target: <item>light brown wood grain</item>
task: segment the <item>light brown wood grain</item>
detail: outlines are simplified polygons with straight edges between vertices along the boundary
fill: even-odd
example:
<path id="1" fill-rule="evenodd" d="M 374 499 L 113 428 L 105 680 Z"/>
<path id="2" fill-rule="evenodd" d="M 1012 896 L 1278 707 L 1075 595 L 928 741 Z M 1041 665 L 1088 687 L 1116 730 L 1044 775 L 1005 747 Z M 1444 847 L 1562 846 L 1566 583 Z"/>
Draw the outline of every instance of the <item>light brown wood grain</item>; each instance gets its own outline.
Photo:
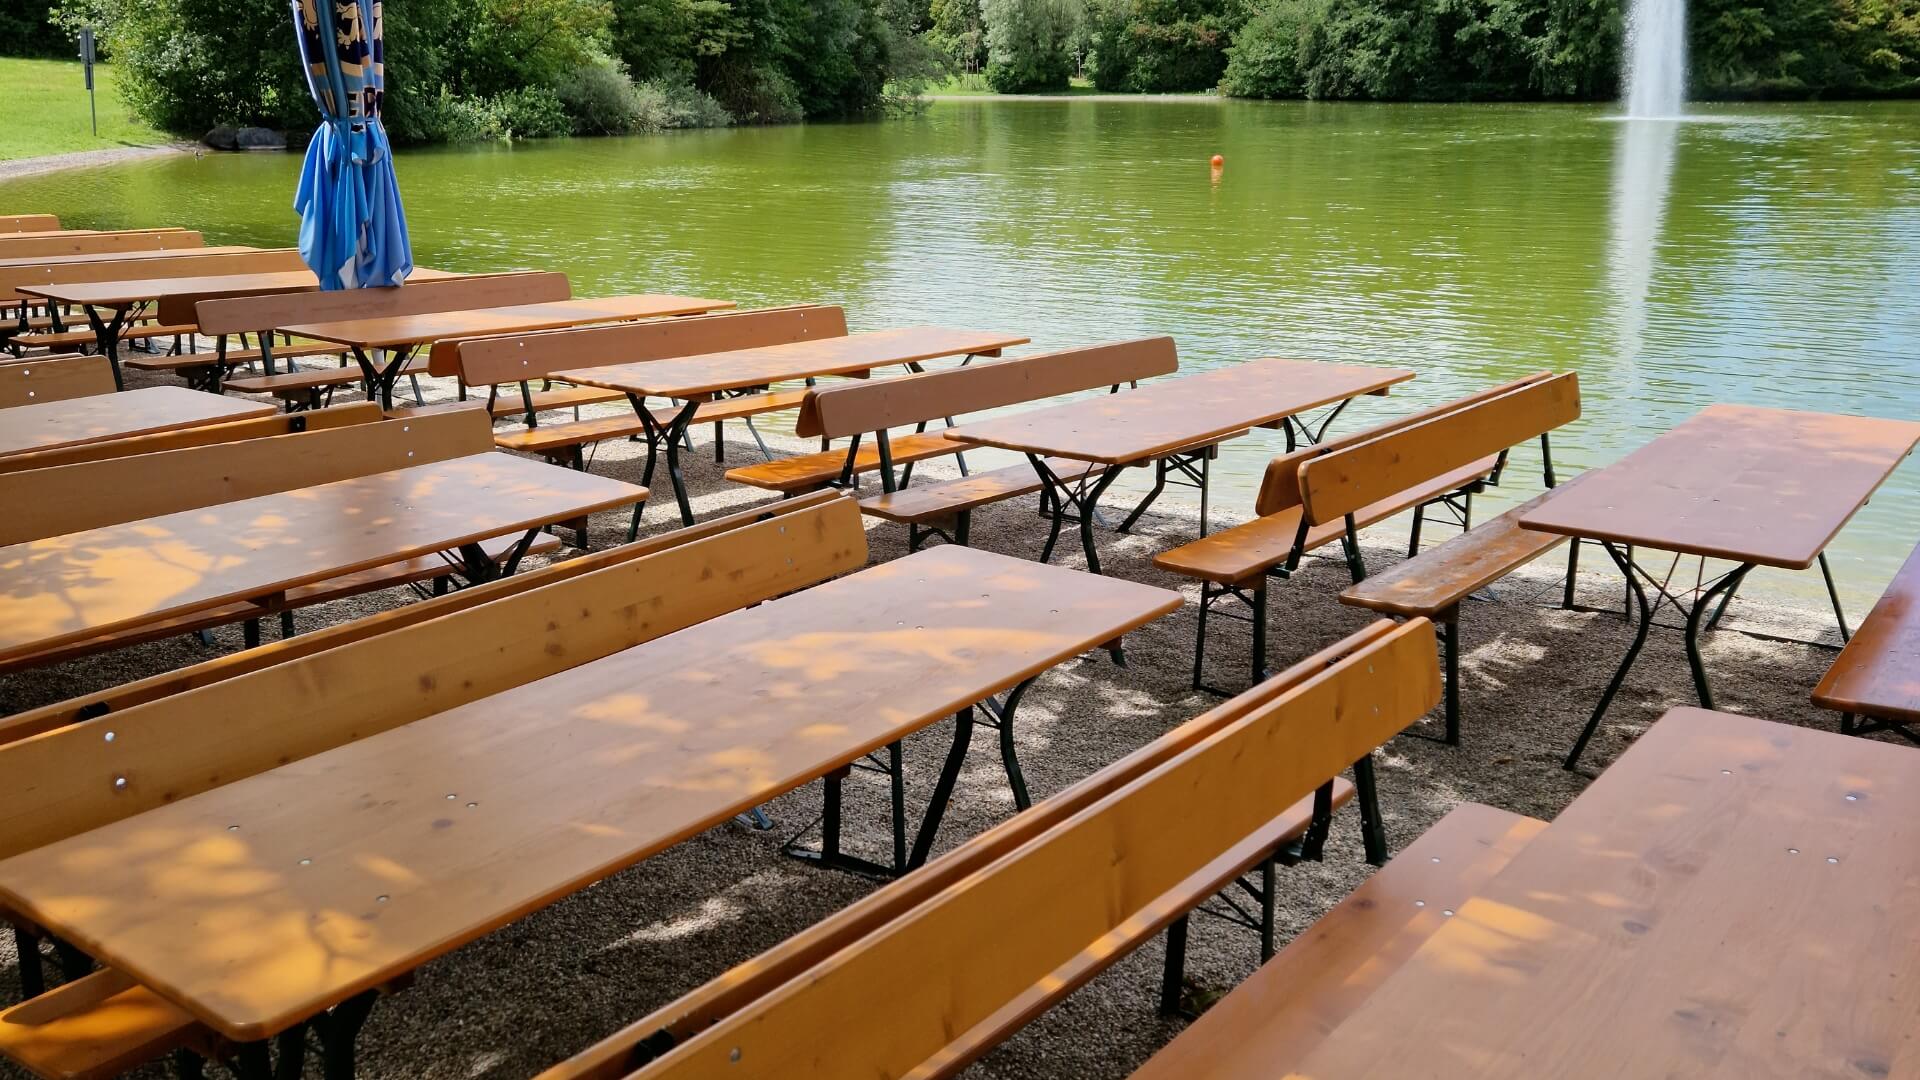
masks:
<path id="1" fill-rule="evenodd" d="M 1209 871 L 1214 858 L 1417 719 L 1439 696 L 1432 624 L 1415 619 L 1253 710 L 862 940 L 695 1037 L 634 1077 L 840 1078 L 949 1076 L 1064 995 L 1077 969 L 1124 946 L 1138 923 L 1167 918 L 1168 898 L 1189 895 L 1188 878 Z M 806 1034 L 830 1030 L 834 1018 L 860 1017 L 860 1037 L 822 1039 Z"/>
<path id="2" fill-rule="evenodd" d="M 207 424 L 144 435 L 125 437 L 0 457 L 0 474 L 220 443 L 232 443 L 300 431 L 316 431 L 382 420 L 382 412 L 376 403 L 357 402 L 293 414 L 275 414 Z"/>
<path id="3" fill-rule="evenodd" d="M 1444 414 L 1308 458 L 1299 467 L 1299 482 L 1308 519 L 1316 523 L 1329 522 L 1435 475 L 1499 453 L 1577 420 L 1581 408 L 1577 375 L 1568 372 L 1457 408 Z"/>
<path id="4" fill-rule="evenodd" d="M 986 867 L 1296 686 L 1324 672 L 1328 665 L 1376 642 L 1392 631 L 1392 624 L 1381 619 L 1297 663 L 1255 687 L 1178 726 L 1126 756 L 869 895 L 639 1020 L 540 1075 L 539 1080 L 615 1080 L 632 1072 L 631 1055 L 639 1044 L 664 1029 L 679 1043 L 736 1012 Z"/>
<path id="5" fill-rule="evenodd" d="M 0 232 L 0 266 L 31 258 L 52 258 L 204 248 L 202 233 L 181 229 L 84 233 L 47 236 L 9 236 Z"/>
<path id="6" fill-rule="evenodd" d="M 567 300 L 572 294 L 566 274 L 553 271 L 413 280 L 402 286 L 325 292 L 303 291 L 196 300 L 188 321 L 196 322 L 207 335 L 251 333 L 295 323 L 419 314 L 471 308 Z"/>
<path id="7" fill-rule="evenodd" d="M 110 363 L 105 356 L 69 354 L 36 358 L 0 364 L 0 409 L 63 401 L 75 398 L 114 393 L 116 388 Z"/>
<path id="8" fill-rule="evenodd" d="M 1920 866 L 1920 750 L 1697 709 L 1675 709 L 1658 721 L 1302 1062 L 1253 1074 L 1335 1080 L 1379 1076 L 1490 1080 L 1579 1075 L 1619 1078 L 1899 1078 L 1920 1068 L 1912 1020 L 1920 1005 Z"/>
<path id="9" fill-rule="evenodd" d="M 187 250 L 164 257 L 112 260 L 62 265 L 42 265 L 0 269 L 0 299 L 42 298 L 75 303 L 95 302 L 76 298 L 93 295 L 87 290 L 67 294 L 66 287 L 141 280 L 176 279 L 222 275 L 294 272 L 306 270 L 297 250 L 289 248 L 216 254 L 208 254 Z"/>
<path id="10" fill-rule="evenodd" d="M 1261 359 L 1152 383 L 1131 392 L 1091 398 L 947 429 L 946 436 L 966 443 L 1109 464 L 1124 464 L 1145 460 L 1361 394 L 1380 392 L 1415 375 L 1405 369 L 1278 359 Z"/>
<path id="11" fill-rule="evenodd" d="M 1341 592 L 1341 603 L 1393 614 L 1437 617 L 1466 598 L 1565 543 L 1567 538 L 1520 528 L 1518 520 L 1544 497 L 1538 497 L 1403 561 L 1375 572 Z"/>
<path id="12" fill-rule="evenodd" d="M 429 372 L 437 376 L 459 375 L 469 385 L 480 386 L 543 379 L 561 369 L 655 360 L 846 336 L 845 312 L 838 306 L 800 305 L 785 307 L 494 336 L 436 341 L 429 360 Z"/>
<path id="13" fill-rule="evenodd" d="M 1828 709 L 1908 722 L 1920 722 L 1920 547 L 1915 549 L 1813 692 L 1813 703 Z"/>
<path id="14" fill-rule="evenodd" d="M 824 504 L 851 498 L 838 492 L 816 492 L 760 508 L 720 517 L 629 544 L 583 555 L 397 608 L 336 624 L 194 665 L 23 712 L 0 720 L 0 744 L 79 722 L 82 712 L 104 708 L 115 713 L 143 704 L 447 615 L 734 530 L 745 525 L 810 511 Z"/>
<path id="15" fill-rule="evenodd" d="M 445 338 L 511 333 L 589 324 L 699 314 L 733 306 L 729 301 L 659 294 L 643 294 L 449 310 L 433 313 L 323 321 L 302 321 L 280 325 L 279 329 L 299 336 L 366 348 L 386 348 L 429 343 Z"/>
<path id="16" fill-rule="evenodd" d="M 162 386 L 0 409 L 0 457 L 273 413 L 273 406 L 176 387 Z"/>
<path id="17" fill-rule="evenodd" d="M 60 229 L 58 218 L 53 215 L 35 214 L 23 215 L 0 215 L 0 234 L 9 233 L 21 233 L 55 231 Z"/>
<path id="18" fill-rule="evenodd" d="M 0 548 L 0 657 L 21 655 L 150 621 L 239 601 L 362 569 L 633 503 L 646 497 L 641 487 L 493 452 L 416 466 Z"/>
<path id="19" fill-rule="evenodd" d="M 146 812 L 0 862 L 0 893 L 25 913 L 235 1038 L 266 1035 L 554 900 L 1175 607 L 1177 594 L 974 551 L 945 549 L 909 557 L 697 625 L 314 755 Z M 558 655 L 598 617 L 634 624 L 680 608 L 676 596 L 704 605 L 738 603 L 755 575 L 781 568 L 763 537 L 724 567 L 663 574 L 637 562 L 618 569 L 640 583 L 609 611 L 606 587 L 483 636 L 470 623 L 440 648 L 410 649 L 402 700 L 466 692 L 439 674 L 449 664 L 496 689 L 519 678 L 497 671 L 549 653 L 525 640 L 548 641 Z M 283 745 L 310 726 L 287 716 L 326 692 L 335 726 L 377 706 L 343 707 L 379 677 L 353 675 L 342 688 L 317 674 L 286 684 L 236 724 L 272 719 Z M 0 750 L 0 759 L 49 740 L 97 733 L 83 724 Z M 735 547 L 745 530 L 655 557 Z M 262 684 L 263 671 L 207 689 L 233 695 Z M 143 753 L 122 758 L 130 769 L 162 752 L 142 739 Z M 500 643 L 489 658 L 475 641 Z"/>
<path id="20" fill-rule="evenodd" d="M 1599 469 L 1588 482 L 1548 499 L 1522 518 L 1523 527 L 1664 550 L 1792 569 L 1808 568 L 1845 524 L 1920 441 L 1920 423 L 1906 421 L 1735 405 L 1712 405 L 1617 462 Z"/>
<path id="21" fill-rule="evenodd" d="M 231 444 L 220 443 L 0 475 L 0 504 L 18 509 L 0 522 L 0 545 L 9 545 L 343 480 L 379 472 L 488 452 L 492 446 L 491 424 L 483 411 L 468 410 L 251 439 L 239 454 Z"/>
<path id="22" fill-rule="evenodd" d="M 36 1076 L 66 1080 L 106 1080 L 143 1065 L 185 1043 L 193 1027 L 190 1017 L 118 972 L 101 969 L 0 1012 L 0 1053 L 24 1066 Z"/>
<path id="23" fill-rule="evenodd" d="M 1028 338 L 1003 333 L 928 326 L 917 326 L 668 359 L 585 368 L 562 369 L 554 374 L 576 384 L 596 386 L 647 396 L 693 398 L 723 391 L 820 376 L 859 374 L 875 368 L 954 356 L 996 355 L 1003 349 L 1026 343 Z"/>

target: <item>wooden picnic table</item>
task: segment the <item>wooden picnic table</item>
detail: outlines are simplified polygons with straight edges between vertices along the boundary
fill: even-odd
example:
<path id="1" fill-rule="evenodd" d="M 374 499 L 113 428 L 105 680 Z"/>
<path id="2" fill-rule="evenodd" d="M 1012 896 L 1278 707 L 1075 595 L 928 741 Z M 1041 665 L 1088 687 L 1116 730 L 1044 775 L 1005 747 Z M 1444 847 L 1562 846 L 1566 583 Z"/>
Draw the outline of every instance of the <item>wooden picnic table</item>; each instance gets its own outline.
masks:
<path id="1" fill-rule="evenodd" d="M 1070 515 L 1078 518 L 1088 569 L 1100 573 L 1092 529 L 1099 500 L 1124 468 L 1170 457 L 1202 490 L 1204 520 L 1208 459 L 1219 440 L 1258 426 L 1283 426 L 1291 451 L 1297 437 L 1316 442 L 1352 398 L 1367 394 L 1381 395 L 1416 374 L 1406 369 L 1265 357 L 1183 377 L 1150 382 L 1130 391 L 1083 399 L 948 429 L 945 437 L 973 445 L 996 447 L 1025 453 L 1043 482 L 1061 498 L 1052 500 L 1054 538 Z M 1048 457 L 1086 462 L 1103 468 L 1062 476 L 1047 464 Z M 1337 406 L 1315 426 L 1296 420 L 1299 414 L 1329 405 Z M 1128 529 L 1159 493 L 1159 486 L 1129 514 L 1121 529 Z"/>
<path id="2" fill-rule="evenodd" d="M 508 572 L 539 527 L 643 500 L 645 488 L 500 453 L 485 453 L 375 474 L 0 548 L 0 660 L 172 617 L 275 594 L 297 586 L 437 552 L 459 551 L 455 566 L 477 581 L 500 573 L 501 566 L 479 546 L 479 541 L 526 530 L 522 545 L 501 561 Z M 148 390 L 108 396 L 116 400 Z"/>
<path id="3" fill-rule="evenodd" d="M 165 386 L 25 405 L 0 410 L 0 457 L 28 453 L 272 414 L 273 405 L 210 394 L 181 387 Z"/>
<path id="4" fill-rule="evenodd" d="M 525 332 L 611 322 L 698 314 L 734 307 L 730 301 L 661 294 L 638 294 L 461 310 L 424 314 L 300 324 L 277 328 L 287 333 L 350 347 L 368 381 L 370 397 L 377 393 L 384 407 L 391 407 L 392 386 L 416 350 L 437 340 L 492 334 Z M 386 350 L 385 364 L 377 364 L 370 353 L 376 350 Z"/>
<path id="5" fill-rule="evenodd" d="M 942 781 L 950 790 L 970 736 L 971 706 L 1176 609 L 1175 592 L 946 546 L 882 564 L 802 592 L 731 613 L 493 696 L 451 709 L 0 862 L 0 894 L 18 910 L 232 1038 L 254 1041 L 284 1030 L 491 931 L 957 712 L 962 718 Z M 939 822 L 930 807 L 920 847 Z"/>
<path id="6" fill-rule="evenodd" d="M 1668 712 L 1355 1010 L 1306 1053 L 1279 1054 L 1262 1043 L 1259 1022 L 1230 1038 L 1210 1030 L 1211 1046 L 1190 1045 L 1135 1074 L 1141 1080 L 1203 1075 L 1219 1080 L 1266 1078 L 1450 1080 L 1592 1076 L 1615 1078 L 1898 1077 L 1920 1070 L 1920 1045 L 1911 1032 L 1920 1003 L 1920 936 L 1913 933 L 1914 897 L 1919 894 L 1920 750 L 1692 708 Z"/>
<path id="7" fill-rule="evenodd" d="M 62 266 L 108 261 L 134 261 L 156 258 L 178 258 L 182 256 L 217 255 L 259 250 L 253 247 L 236 245 L 186 248 L 167 248 L 41 256 L 0 257 L 0 269 L 39 265 Z"/>
<path id="8" fill-rule="evenodd" d="M 1699 647 L 1699 631 L 1715 624 L 1740 582 L 1757 565 L 1804 571 L 1818 561 L 1844 640 L 1849 633 L 1824 549 L 1920 440 L 1920 423 L 1740 405 L 1712 405 L 1617 462 L 1585 475 L 1579 485 L 1553 489 L 1519 520 L 1520 527 L 1600 542 L 1627 577 L 1639 611 L 1638 633 L 1564 764 L 1573 769 L 1642 648 L 1657 612 L 1668 605 L 1686 618 L 1685 641 L 1695 689 L 1702 707 L 1714 705 Z M 1636 557 L 1636 548 L 1675 554 L 1732 561 L 1735 567 L 1708 579 L 1704 571 L 1691 588 L 1674 585 L 1674 567 L 1649 567 Z M 1658 594 L 1650 603 L 1646 586 Z"/>
<path id="9" fill-rule="evenodd" d="M 557 371 L 552 376 L 571 383 L 625 392 L 648 433 L 650 459 L 646 475 L 651 475 L 655 448 L 664 442 L 669 473 L 684 525 L 692 525 L 693 517 L 677 453 L 700 402 L 716 395 L 804 379 L 844 375 L 863 376 L 877 366 L 916 365 L 924 361 L 954 356 L 991 356 L 1028 342 L 1029 337 L 1013 334 L 922 325 L 677 358 Z M 644 402 L 649 397 L 676 399 L 683 403 L 668 423 L 660 425 Z"/>

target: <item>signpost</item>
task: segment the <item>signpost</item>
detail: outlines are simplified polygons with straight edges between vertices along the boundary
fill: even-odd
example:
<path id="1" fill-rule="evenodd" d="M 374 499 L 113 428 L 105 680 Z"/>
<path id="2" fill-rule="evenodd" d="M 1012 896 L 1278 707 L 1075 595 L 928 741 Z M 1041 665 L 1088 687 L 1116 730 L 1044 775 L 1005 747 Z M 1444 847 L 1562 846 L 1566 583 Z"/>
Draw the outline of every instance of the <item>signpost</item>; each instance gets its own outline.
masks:
<path id="1" fill-rule="evenodd" d="M 92 27 L 83 27 L 80 32 L 80 51 L 79 56 L 83 63 L 85 86 L 88 92 L 93 135 L 97 138 L 97 110 L 94 92 L 95 37 Z"/>

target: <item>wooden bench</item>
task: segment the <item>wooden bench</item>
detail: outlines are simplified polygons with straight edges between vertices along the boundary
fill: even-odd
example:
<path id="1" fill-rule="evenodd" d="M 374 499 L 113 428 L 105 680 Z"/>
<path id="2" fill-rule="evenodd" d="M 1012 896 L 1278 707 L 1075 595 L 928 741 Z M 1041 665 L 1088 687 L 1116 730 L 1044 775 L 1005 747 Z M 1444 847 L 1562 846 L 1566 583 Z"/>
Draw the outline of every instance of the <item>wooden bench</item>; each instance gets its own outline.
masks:
<path id="1" fill-rule="evenodd" d="M 283 350 L 272 343 L 272 331 L 281 326 L 344 319 L 419 315 L 520 303 L 535 303 L 570 299 L 572 290 L 564 273 L 536 272 L 448 278 L 415 282 L 402 287 L 191 299 L 193 318 L 201 334 L 217 339 L 204 379 L 210 384 L 238 392 L 271 394 L 284 400 L 289 411 L 328 403 L 335 388 L 365 382 L 363 371 L 344 362 L 346 351 L 337 345 L 304 342 Z M 331 369 L 295 371 L 293 358 L 313 355 L 341 356 L 341 366 Z M 228 378 L 234 366 L 259 360 L 267 368 L 264 375 Z M 428 365 L 410 362 L 405 372 L 413 377 L 416 400 L 420 399 L 417 376 L 428 372 Z M 229 337 L 255 336 L 254 349 L 229 349 Z M 272 371 L 275 359 L 286 359 L 288 372 Z"/>
<path id="2" fill-rule="evenodd" d="M 0 457 L 0 474 L 216 444 L 239 444 L 256 439 L 381 421 L 383 415 L 377 404 L 358 402 L 304 413 L 261 416 L 73 445 Z"/>
<path id="3" fill-rule="evenodd" d="M 196 231 L 174 228 L 9 237 L 0 229 L 0 261 L 39 257 L 50 258 L 141 251 L 197 249 L 205 246 L 202 234 Z"/>
<path id="4" fill-rule="evenodd" d="M 0 837 L 0 858 L 18 854 L 554 674 L 857 568 L 867 558 L 856 511 L 838 496 L 798 505 L 740 514 L 661 537 L 493 582 L 148 681 L 142 692 L 108 691 L 118 708 L 97 697 L 82 707 L 50 710 L 72 720 L 45 724 L 38 739 L 21 737 L 19 716 L 8 720 L 13 738 L 0 745 L 1 817 L 17 824 Z M 13 1029 L 0 1032 L 0 1052 L 41 1076 L 108 1076 L 178 1046 L 224 1057 L 237 1050 L 153 993 L 106 969 L 8 1010 Z M 123 752 L 139 746 L 139 784 L 117 788 L 95 782 L 103 771 L 126 770 Z M 697 579 L 710 582 L 655 604 L 662 588 Z M 21 942 L 22 975 L 38 950 L 29 936 Z M 726 570 L 709 580 L 698 575 L 702 567 Z M 478 650 L 469 647 L 483 638 L 496 647 Z M 34 932 L 13 915 L 18 933 Z"/>
<path id="5" fill-rule="evenodd" d="M 1132 1076 L 1136 1080 L 1173 1080 L 1220 1075 L 1284 1075 L 1352 1014 L 1487 882 L 1503 869 L 1548 823 L 1470 802 L 1455 808 L 1201 1016 Z"/>
<path id="6" fill-rule="evenodd" d="M 1306 555 L 1339 541 L 1354 583 L 1367 577 L 1357 530 L 1410 510 L 1415 513 L 1409 554 L 1416 551 L 1429 506 L 1449 507 L 1464 528 L 1471 523 L 1471 495 L 1486 483 L 1498 483 L 1509 445 L 1540 434 L 1548 483 L 1553 477 L 1544 432 L 1578 415 L 1577 386 L 1570 377 L 1543 373 L 1505 384 L 1353 434 L 1309 446 L 1273 459 L 1265 472 L 1252 521 L 1156 555 L 1153 563 L 1162 570 L 1198 579 L 1202 583 L 1191 685 L 1218 693 L 1203 680 L 1207 623 L 1214 604 L 1231 596 L 1252 610 L 1251 681 L 1265 679 L 1268 578 L 1292 576 Z M 1475 450 L 1471 457 L 1422 443 L 1381 442 L 1386 437 L 1408 429 L 1439 433 Z M 1496 439 L 1541 417 L 1542 427 L 1495 446 Z M 1483 417 L 1498 417 L 1504 425 L 1482 438 L 1478 433 Z M 1555 388 L 1510 400 L 1502 399 L 1544 382 Z M 1439 428 L 1424 426 L 1451 417 L 1455 420 Z M 1415 451 L 1413 458 L 1398 456 L 1403 448 Z M 1476 411 L 1491 404 L 1492 413 Z"/>
<path id="7" fill-rule="evenodd" d="M 61 227 L 57 216 L 44 214 L 26 214 L 24 215 L 0 215 L 0 234 L 59 231 Z"/>
<path id="8" fill-rule="evenodd" d="M 824 450 L 728 471 L 727 479 L 789 494 L 829 485 L 848 486 L 862 473 L 879 471 L 883 492 L 861 500 L 863 513 L 908 525 L 910 551 L 934 535 L 965 546 L 972 509 L 1044 490 L 1043 483 L 1031 464 L 1019 464 L 983 473 L 965 473 L 956 479 L 912 487 L 912 463 L 962 453 L 964 445 L 925 430 L 932 421 L 1103 387 L 1117 391 L 1121 386 L 1177 370 L 1177 357 L 1172 339 L 1162 337 L 1107 344 L 809 391 L 801 409 L 795 432 L 804 438 L 852 439 L 846 450 Z M 1048 467 L 1064 478 L 1099 471 L 1083 462 L 1049 460 Z M 911 434 L 896 435 L 889 429 L 913 425 Z"/>
<path id="9" fill-rule="evenodd" d="M 542 1080 L 693 1077 L 774 1078 L 953 1075 L 1203 901 L 1250 839 L 1329 790 L 1330 780 L 1418 718 L 1440 696 L 1431 624 L 1416 620 L 1387 629 L 1368 628 L 1344 655 L 1290 671 L 1279 687 L 1257 687 L 846 909 L 544 1074 Z"/>
<path id="10" fill-rule="evenodd" d="M 1813 693 L 1815 705 L 1840 712 L 1842 733 L 1861 735 L 1882 731 L 1892 731 L 1918 743 L 1920 736 L 1910 725 L 1920 724 L 1920 547 L 1916 547 L 1861 625 L 1853 633 Z"/>
<path id="11" fill-rule="evenodd" d="M 623 392 L 592 387 L 568 386 L 535 391 L 533 384 L 566 369 L 682 357 L 847 335 L 844 310 L 836 306 L 798 306 L 436 342 L 428 357 L 430 374 L 459 376 L 464 385 L 489 388 L 489 405 L 496 416 L 519 415 L 525 420 L 525 429 L 497 434 L 495 444 L 504 449 L 537 454 L 584 469 L 584 447 L 613 438 L 648 437 L 646 423 L 636 414 L 542 424 L 538 413 L 557 408 L 628 400 Z M 805 390 L 759 390 L 702 402 L 693 422 L 714 424 L 715 461 L 724 461 L 724 422 L 743 420 L 757 441 L 753 417 L 800 406 Z M 671 421 L 672 411 L 653 411 L 659 426 Z"/>
<path id="12" fill-rule="evenodd" d="M 114 392 L 115 388 L 111 366 L 105 357 L 74 354 L 64 354 L 0 363 L 0 408 L 59 401 Z"/>

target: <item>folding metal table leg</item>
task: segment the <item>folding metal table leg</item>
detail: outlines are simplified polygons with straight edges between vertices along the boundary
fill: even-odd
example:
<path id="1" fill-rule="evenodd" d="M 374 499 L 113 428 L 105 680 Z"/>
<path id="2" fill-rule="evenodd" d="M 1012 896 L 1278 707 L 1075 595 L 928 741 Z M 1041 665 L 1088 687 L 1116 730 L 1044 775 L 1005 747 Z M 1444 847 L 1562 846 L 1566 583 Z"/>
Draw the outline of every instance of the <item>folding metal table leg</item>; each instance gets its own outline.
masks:
<path id="1" fill-rule="evenodd" d="M 681 441 L 685 438 L 700 402 L 688 400 L 663 428 L 638 395 L 628 395 L 642 424 L 649 442 L 648 468 L 643 483 L 650 483 L 657 448 L 663 446 L 668 470 L 683 526 L 692 526 L 694 519 L 679 459 Z M 630 540 L 637 532 L 641 504 L 636 510 L 630 533 Z"/>
<path id="2" fill-rule="evenodd" d="M 970 747 L 974 723 L 974 708 L 969 707 L 956 714 L 954 739 L 914 840 L 907 864 L 909 870 L 923 865 L 928 857 Z"/>
<path id="3" fill-rule="evenodd" d="M 1654 610 L 1638 580 L 1630 554 L 1612 542 L 1602 542 L 1602 546 L 1612 558 L 1625 577 L 1629 591 L 1637 606 L 1639 618 L 1634 639 L 1563 764 L 1564 769 L 1574 770 L 1588 743 L 1597 730 L 1617 692 L 1646 642 L 1654 618 Z"/>

